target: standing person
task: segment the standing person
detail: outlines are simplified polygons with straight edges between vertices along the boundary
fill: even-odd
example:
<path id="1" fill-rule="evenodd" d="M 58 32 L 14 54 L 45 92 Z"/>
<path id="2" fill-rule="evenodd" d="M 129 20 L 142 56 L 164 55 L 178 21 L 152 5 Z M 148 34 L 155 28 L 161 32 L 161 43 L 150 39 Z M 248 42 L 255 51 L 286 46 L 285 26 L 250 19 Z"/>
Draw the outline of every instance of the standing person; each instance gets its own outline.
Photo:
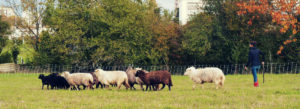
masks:
<path id="1" fill-rule="evenodd" d="M 257 72 L 259 71 L 261 64 L 264 65 L 264 53 L 263 53 L 258 49 L 256 47 L 256 41 L 251 41 L 250 45 L 249 46 L 250 48 L 248 57 L 248 61 L 245 67 L 246 71 L 247 70 L 247 66 L 250 65 L 251 65 L 251 68 L 254 80 L 254 87 L 258 87 L 259 86 L 257 76 Z M 262 55 L 262 61 L 260 64 L 260 61 L 259 56 Z"/>

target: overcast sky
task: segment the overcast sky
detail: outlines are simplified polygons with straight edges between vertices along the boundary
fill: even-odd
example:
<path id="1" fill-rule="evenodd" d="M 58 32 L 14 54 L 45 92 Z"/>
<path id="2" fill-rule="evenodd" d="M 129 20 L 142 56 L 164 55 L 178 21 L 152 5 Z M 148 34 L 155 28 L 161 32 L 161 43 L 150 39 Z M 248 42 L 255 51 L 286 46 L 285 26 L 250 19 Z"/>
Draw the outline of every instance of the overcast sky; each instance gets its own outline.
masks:
<path id="1" fill-rule="evenodd" d="M 175 0 L 156 0 L 159 7 L 161 7 L 165 9 L 169 9 L 167 10 L 172 11 L 175 9 Z"/>
<path id="2" fill-rule="evenodd" d="M 5 2 L 3 1 L 5 0 L 0 0 L 0 6 L 3 6 Z"/>

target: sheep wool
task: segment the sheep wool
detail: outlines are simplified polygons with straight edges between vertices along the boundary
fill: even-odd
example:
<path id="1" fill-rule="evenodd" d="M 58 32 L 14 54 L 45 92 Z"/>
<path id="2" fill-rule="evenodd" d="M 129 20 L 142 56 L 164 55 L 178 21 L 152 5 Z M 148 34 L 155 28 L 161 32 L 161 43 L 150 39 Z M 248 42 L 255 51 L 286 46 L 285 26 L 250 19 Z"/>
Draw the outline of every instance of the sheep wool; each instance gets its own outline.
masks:
<path id="1" fill-rule="evenodd" d="M 113 84 L 117 84 L 118 89 L 120 89 L 121 85 L 123 84 L 126 88 L 127 90 L 130 87 L 128 82 L 128 78 L 126 72 L 122 71 L 105 71 L 101 69 L 96 69 L 95 72 L 94 72 L 100 82 L 106 86 L 109 87 L 109 85 Z"/>
<path id="2" fill-rule="evenodd" d="M 78 91 L 78 88 L 74 86 L 79 85 L 84 85 L 84 87 L 87 87 L 91 89 L 93 88 L 92 86 L 94 81 L 93 78 L 93 76 L 89 73 L 74 73 L 70 74 L 70 72 L 67 71 L 63 72 L 61 76 L 65 78 L 69 84 L 69 85 L 75 87 Z"/>
<path id="3" fill-rule="evenodd" d="M 126 71 L 127 77 L 128 75 L 129 84 L 131 88 L 135 89 L 134 84 L 139 84 L 142 90 L 144 90 L 143 86 L 144 84 L 142 80 L 138 77 L 135 77 L 135 75 L 138 70 L 142 70 L 143 69 L 141 68 L 137 68 L 133 69 L 132 67 L 128 67 Z M 146 73 L 148 73 L 148 71 L 144 70 L 143 71 Z"/>
<path id="4" fill-rule="evenodd" d="M 212 83 L 215 83 L 216 87 L 217 90 L 220 85 L 222 87 L 224 85 L 225 77 L 223 71 L 221 69 L 214 67 L 199 68 L 197 69 L 194 67 L 189 67 L 191 68 L 187 68 L 184 74 L 184 75 L 189 76 L 191 80 L 195 83 L 193 86 L 193 90 L 194 89 L 196 88 L 196 84 Z M 203 89 L 203 84 L 202 87 Z"/>
<path id="5" fill-rule="evenodd" d="M 168 85 L 169 89 L 169 91 L 171 90 L 171 86 L 173 86 L 171 78 L 171 73 L 167 71 L 154 71 L 147 73 L 146 72 L 142 70 L 138 70 L 135 76 L 140 78 L 146 86 L 146 92 L 149 86 L 155 88 L 154 90 L 157 90 L 158 86 L 158 84 L 162 84 L 163 85 L 161 89 L 159 90 L 161 90 L 166 86 L 164 85 Z"/>

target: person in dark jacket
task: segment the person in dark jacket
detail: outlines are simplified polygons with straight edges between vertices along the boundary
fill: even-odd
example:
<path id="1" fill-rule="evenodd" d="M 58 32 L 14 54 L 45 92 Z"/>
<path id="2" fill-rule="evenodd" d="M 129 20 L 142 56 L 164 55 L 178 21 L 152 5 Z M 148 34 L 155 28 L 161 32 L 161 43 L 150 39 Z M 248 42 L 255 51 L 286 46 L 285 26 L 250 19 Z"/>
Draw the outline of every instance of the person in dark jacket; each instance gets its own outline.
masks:
<path id="1" fill-rule="evenodd" d="M 257 76 L 257 72 L 259 71 L 261 64 L 264 65 L 264 53 L 263 53 L 258 49 L 256 47 L 256 42 L 254 41 L 252 41 L 249 46 L 250 46 L 249 54 L 248 57 L 248 61 L 245 67 L 246 71 L 247 70 L 247 66 L 250 65 L 251 67 L 252 72 L 254 80 L 254 87 L 258 87 L 259 86 Z M 261 55 L 262 57 L 262 62 L 260 62 L 259 56 Z"/>

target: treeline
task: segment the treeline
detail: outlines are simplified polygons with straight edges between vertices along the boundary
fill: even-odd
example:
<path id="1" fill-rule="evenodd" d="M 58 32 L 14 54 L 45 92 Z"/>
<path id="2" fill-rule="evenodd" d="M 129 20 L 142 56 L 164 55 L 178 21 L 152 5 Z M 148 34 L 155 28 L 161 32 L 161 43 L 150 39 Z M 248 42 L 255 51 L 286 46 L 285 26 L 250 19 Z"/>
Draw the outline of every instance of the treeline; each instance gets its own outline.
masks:
<path id="1" fill-rule="evenodd" d="M 300 62 L 299 41 L 287 45 L 280 55 L 276 54 L 280 46 L 288 38 L 291 33 L 287 31 L 284 35 L 279 32 L 280 27 L 276 26 L 268 15 L 259 15 L 260 18 L 253 20 L 250 25 L 249 20 L 253 15 L 251 14 L 240 16 L 237 13 L 239 9 L 235 4 L 241 0 L 203 0 L 205 4 L 201 13 L 195 14 L 187 24 L 182 26 L 178 24 L 178 18 L 174 18 L 174 12 L 170 12 L 158 7 L 156 3 L 151 0 L 48 0 L 44 3 L 45 9 L 42 21 L 47 30 L 42 32 L 38 38 L 27 38 L 25 43 L 30 43 L 35 51 L 33 60 L 29 64 L 39 65 L 44 64 L 75 65 L 141 65 L 181 65 L 204 64 L 227 64 L 246 63 L 248 58 L 249 41 L 254 40 L 258 42 L 258 48 L 262 50 L 265 54 L 266 62 Z"/>

